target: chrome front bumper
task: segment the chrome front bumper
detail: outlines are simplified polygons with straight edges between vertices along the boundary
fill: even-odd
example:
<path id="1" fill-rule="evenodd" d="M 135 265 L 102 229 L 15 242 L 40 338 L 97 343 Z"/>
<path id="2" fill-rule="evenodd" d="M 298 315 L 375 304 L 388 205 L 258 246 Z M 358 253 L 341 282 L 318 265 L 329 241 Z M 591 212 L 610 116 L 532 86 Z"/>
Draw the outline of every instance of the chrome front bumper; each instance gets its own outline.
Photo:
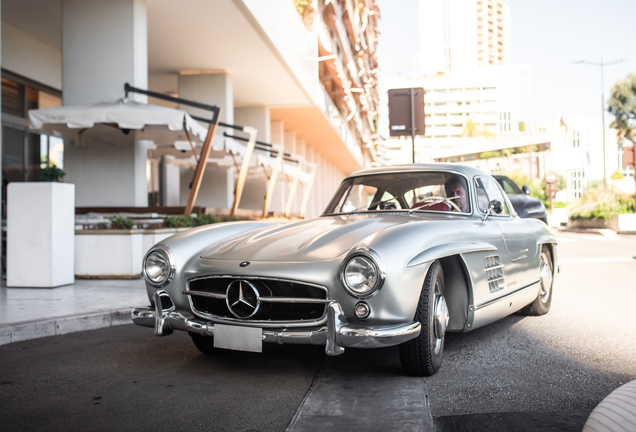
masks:
<path id="1" fill-rule="evenodd" d="M 378 348 L 397 345 L 417 337 L 421 330 L 421 324 L 417 322 L 405 324 L 372 328 L 350 327 L 339 303 L 333 302 L 328 304 L 327 325 L 316 329 L 300 330 L 301 329 L 262 330 L 263 342 L 283 344 L 302 344 L 325 345 L 326 354 L 332 356 L 343 354 L 345 347 L 360 348 Z M 207 336 L 214 336 L 214 323 L 198 319 L 192 313 L 175 311 L 173 306 L 167 309 L 161 309 L 161 297 L 169 295 L 162 290 L 158 290 L 155 294 L 155 308 L 134 308 L 131 314 L 133 322 L 137 325 L 154 328 L 157 336 L 169 335 L 176 329 Z"/>

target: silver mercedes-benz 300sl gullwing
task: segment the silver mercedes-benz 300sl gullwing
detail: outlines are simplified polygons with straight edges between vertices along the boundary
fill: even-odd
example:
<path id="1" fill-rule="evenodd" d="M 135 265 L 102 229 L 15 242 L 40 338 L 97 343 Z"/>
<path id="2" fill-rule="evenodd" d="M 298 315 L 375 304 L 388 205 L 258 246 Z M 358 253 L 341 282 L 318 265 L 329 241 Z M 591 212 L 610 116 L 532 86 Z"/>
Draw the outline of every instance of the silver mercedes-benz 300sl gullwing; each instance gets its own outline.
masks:
<path id="1" fill-rule="evenodd" d="M 136 324 L 153 328 L 158 337 L 179 330 L 187 331 L 198 349 L 207 354 L 221 348 L 261 352 L 263 343 L 325 345 L 326 355 L 340 355 L 347 348 L 375 348 L 398 345 L 402 367 L 409 375 L 432 376 L 442 365 L 445 332 L 468 332 L 518 311 L 527 315 L 543 315 L 550 309 L 557 258 L 555 238 L 544 222 L 519 218 L 497 182 L 482 171 L 455 164 L 424 164 L 365 169 L 345 179 L 321 217 L 290 223 L 265 221 L 221 223 L 187 230 L 158 243 L 144 256 L 143 271 L 151 307 L 134 309 L 131 316 Z"/>

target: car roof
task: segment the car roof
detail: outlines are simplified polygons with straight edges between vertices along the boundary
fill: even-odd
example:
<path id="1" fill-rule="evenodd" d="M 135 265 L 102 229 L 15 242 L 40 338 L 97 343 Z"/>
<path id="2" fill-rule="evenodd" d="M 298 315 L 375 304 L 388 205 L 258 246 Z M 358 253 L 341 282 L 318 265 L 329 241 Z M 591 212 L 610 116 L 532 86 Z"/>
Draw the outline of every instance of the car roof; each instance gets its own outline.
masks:
<path id="1" fill-rule="evenodd" d="M 478 169 L 465 165 L 453 163 L 429 163 L 427 164 L 414 164 L 392 165 L 374 168 L 370 168 L 357 171 L 348 176 L 348 178 L 374 174 L 421 171 L 450 171 L 462 174 L 469 178 L 478 175 L 488 175 L 488 174 Z"/>

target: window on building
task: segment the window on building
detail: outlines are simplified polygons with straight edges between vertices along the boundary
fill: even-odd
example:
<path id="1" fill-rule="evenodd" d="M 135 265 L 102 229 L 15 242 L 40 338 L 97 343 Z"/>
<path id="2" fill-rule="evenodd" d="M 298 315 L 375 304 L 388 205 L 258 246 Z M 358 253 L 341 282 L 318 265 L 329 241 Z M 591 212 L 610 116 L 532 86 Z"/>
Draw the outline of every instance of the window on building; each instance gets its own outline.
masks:
<path id="1" fill-rule="evenodd" d="M 1 82 L 2 96 L 2 176 L 3 200 L 6 200 L 6 186 L 11 182 L 38 181 L 41 169 L 54 164 L 63 169 L 63 160 L 64 144 L 62 139 L 42 134 L 29 128 L 28 119 L 28 110 L 61 106 L 61 93 L 38 83 L 3 70 Z M 3 215 L 6 215 L 5 201 L 3 205 Z"/>
<path id="2" fill-rule="evenodd" d="M 567 171 L 568 177 L 568 188 L 570 191 L 572 199 L 575 200 L 581 198 L 585 188 L 585 168 L 578 168 L 576 169 L 572 169 Z"/>
<path id="3" fill-rule="evenodd" d="M 635 173 L 634 167 L 631 166 L 625 167 L 623 163 L 623 145 L 621 144 L 618 148 L 618 166 L 621 174 L 625 177 L 634 177 Z"/>
<path id="4" fill-rule="evenodd" d="M 579 147 L 580 147 L 580 131 L 575 130 L 573 131 L 572 132 L 572 147 L 576 148 Z"/>

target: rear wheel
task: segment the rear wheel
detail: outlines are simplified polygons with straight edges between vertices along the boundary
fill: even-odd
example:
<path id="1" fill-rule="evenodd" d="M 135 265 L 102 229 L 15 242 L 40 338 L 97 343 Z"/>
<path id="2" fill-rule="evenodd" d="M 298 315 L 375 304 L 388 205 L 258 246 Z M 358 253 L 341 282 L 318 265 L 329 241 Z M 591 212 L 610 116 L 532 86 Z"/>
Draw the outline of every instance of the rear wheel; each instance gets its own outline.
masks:
<path id="1" fill-rule="evenodd" d="M 546 314 L 550 310 L 553 288 L 553 265 L 550 251 L 548 246 L 543 245 L 541 251 L 539 272 L 540 278 L 540 286 L 537 298 L 529 305 L 520 310 L 521 313 L 529 316 L 538 316 Z"/>
<path id="2" fill-rule="evenodd" d="M 399 351 L 402 367 L 407 374 L 418 376 L 430 376 L 436 373 L 442 365 L 445 334 L 449 319 L 449 311 L 444 296 L 444 278 L 442 266 L 439 261 L 435 261 L 430 267 L 423 286 L 415 316 L 415 320 L 421 322 L 421 332 L 418 337 L 399 345 Z"/>
<path id="3" fill-rule="evenodd" d="M 205 354 L 213 354 L 217 352 L 217 348 L 214 347 L 214 337 L 203 336 L 199 334 L 189 333 L 190 337 L 191 337 L 194 344 L 199 351 Z"/>

